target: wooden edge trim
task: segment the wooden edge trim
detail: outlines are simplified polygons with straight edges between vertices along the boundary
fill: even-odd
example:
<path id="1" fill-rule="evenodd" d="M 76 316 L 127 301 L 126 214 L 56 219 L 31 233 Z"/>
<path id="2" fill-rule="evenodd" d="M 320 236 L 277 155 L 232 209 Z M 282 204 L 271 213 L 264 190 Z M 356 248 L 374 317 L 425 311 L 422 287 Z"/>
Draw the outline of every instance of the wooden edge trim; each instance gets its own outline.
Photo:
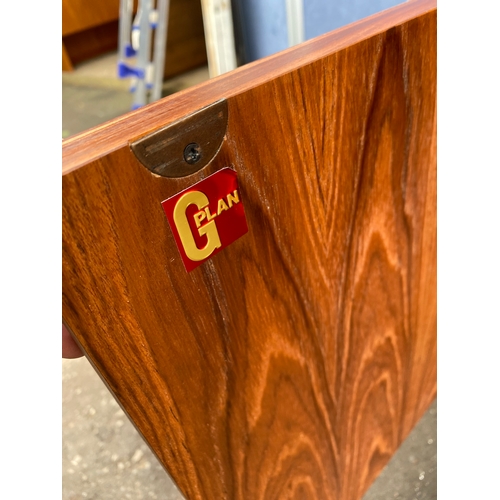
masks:
<path id="1" fill-rule="evenodd" d="M 221 99 L 227 99 L 266 82 L 369 38 L 424 14 L 437 9 L 437 0 L 411 0 L 330 32 L 278 53 L 243 66 L 225 74 L 179 92 L 63 140 L 62 163 L 62 175 L 67 174 L 80 167 L 126 145 L 135 140 Z"/>

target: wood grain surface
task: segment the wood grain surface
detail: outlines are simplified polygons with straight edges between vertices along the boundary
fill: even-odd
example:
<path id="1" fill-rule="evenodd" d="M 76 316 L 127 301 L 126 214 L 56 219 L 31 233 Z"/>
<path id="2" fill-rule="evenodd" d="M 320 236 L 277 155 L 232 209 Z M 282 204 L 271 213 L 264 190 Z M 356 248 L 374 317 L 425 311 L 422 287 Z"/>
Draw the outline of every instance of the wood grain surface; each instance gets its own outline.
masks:
<path id="1" fill-rule="evenodd" d="M 106 383 L 187 499 L 359 499 L 433 400 L 436 393 L 436 15 L 434 1 L 412 1 L 348 27 L 162 101 L 63 143 L 63 318 Z M 228 165 L 237 171 L 250 232 L 190 273 L 185 271 L 159 202 Z M 228 133 L 216 158 L 200 172 L 178 180 L 155 176 L 139 163 L 127 145 L 133 140 L 222 97 L 228 101 Z"/>

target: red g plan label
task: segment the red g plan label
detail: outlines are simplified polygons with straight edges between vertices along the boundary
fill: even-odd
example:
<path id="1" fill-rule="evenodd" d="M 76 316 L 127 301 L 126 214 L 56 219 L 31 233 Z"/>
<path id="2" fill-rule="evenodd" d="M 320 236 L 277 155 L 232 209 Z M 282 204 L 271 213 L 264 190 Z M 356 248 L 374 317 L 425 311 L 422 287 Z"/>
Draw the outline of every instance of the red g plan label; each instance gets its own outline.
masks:
<path id="1" fill-rule="evenodd" d="M 236 172 L 230 168 L 224 168 L 161 203 L 172 231 L 187 272 L 191 271 L 248 232 L 248 228 L 238 185 Z"/>

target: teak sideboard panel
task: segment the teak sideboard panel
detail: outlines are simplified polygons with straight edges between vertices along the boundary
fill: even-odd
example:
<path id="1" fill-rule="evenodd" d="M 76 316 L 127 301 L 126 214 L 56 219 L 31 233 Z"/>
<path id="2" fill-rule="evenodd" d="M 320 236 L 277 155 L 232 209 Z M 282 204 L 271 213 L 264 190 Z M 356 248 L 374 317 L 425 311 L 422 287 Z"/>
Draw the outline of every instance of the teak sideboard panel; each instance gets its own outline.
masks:
<path id="1" fill-rule="evenodd" d="M 187 499 L 359 499 L 436 396 L 436 9 L 434 1 L 412 1 L 161 101 L 64 142 L 63 151 L 63 317 L 90 360 Z M 192 272 L 186 273 L 160 202 L 216 171 L 229 166 L 237 171 L 249 232 Z M 220 99 L 227 99 L 229 116 L 226 137 L 216 158 L 199 173 L 178 180 L 153 176 L 134 156 L 128 143 Z"/>

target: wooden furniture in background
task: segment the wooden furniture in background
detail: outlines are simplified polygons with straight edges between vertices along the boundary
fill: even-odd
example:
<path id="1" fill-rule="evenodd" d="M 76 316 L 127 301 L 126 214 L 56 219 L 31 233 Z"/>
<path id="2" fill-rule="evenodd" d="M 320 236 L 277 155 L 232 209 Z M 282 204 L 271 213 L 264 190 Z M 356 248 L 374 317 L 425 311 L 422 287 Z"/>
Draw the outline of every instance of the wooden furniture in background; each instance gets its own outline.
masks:
<path id="1" fill-rule="evenodd" d="M 63 142 L 63 318 L 89 359 L 187 499 L 322 499 L 359 500 L 436 396 L 436 1 L 412 0 L 401 5 L 159 101 Z M 188 274 L 184 269 L 160 202 L 210 174 L 228 166 L 236 169 L 250 232 Z M 129 143 L 223 98 L 228 102 L 227 132 L 218 155 L 203 170 L 185 178 L 169 179 L 152 174 L 134 157 Z"/>
<path id="2" fill-rule="evenodd" d="M 93 0 L 84 2 L 80 0 L 63 0 L 62 9 L 62 34 L 63 38 L 62 53 L 62 65 L 63 71 L 71 71 L 74 65 L 102 54 L 113 51 L 117 51 L 118 41 L 119 0 Z M 200 0 L 170 0 L 170 10 L 168 28 L 166 61 L 164 73 L 164 77 L 168 78 L 208 63 L 205 42 L 202 13 Z"/>

